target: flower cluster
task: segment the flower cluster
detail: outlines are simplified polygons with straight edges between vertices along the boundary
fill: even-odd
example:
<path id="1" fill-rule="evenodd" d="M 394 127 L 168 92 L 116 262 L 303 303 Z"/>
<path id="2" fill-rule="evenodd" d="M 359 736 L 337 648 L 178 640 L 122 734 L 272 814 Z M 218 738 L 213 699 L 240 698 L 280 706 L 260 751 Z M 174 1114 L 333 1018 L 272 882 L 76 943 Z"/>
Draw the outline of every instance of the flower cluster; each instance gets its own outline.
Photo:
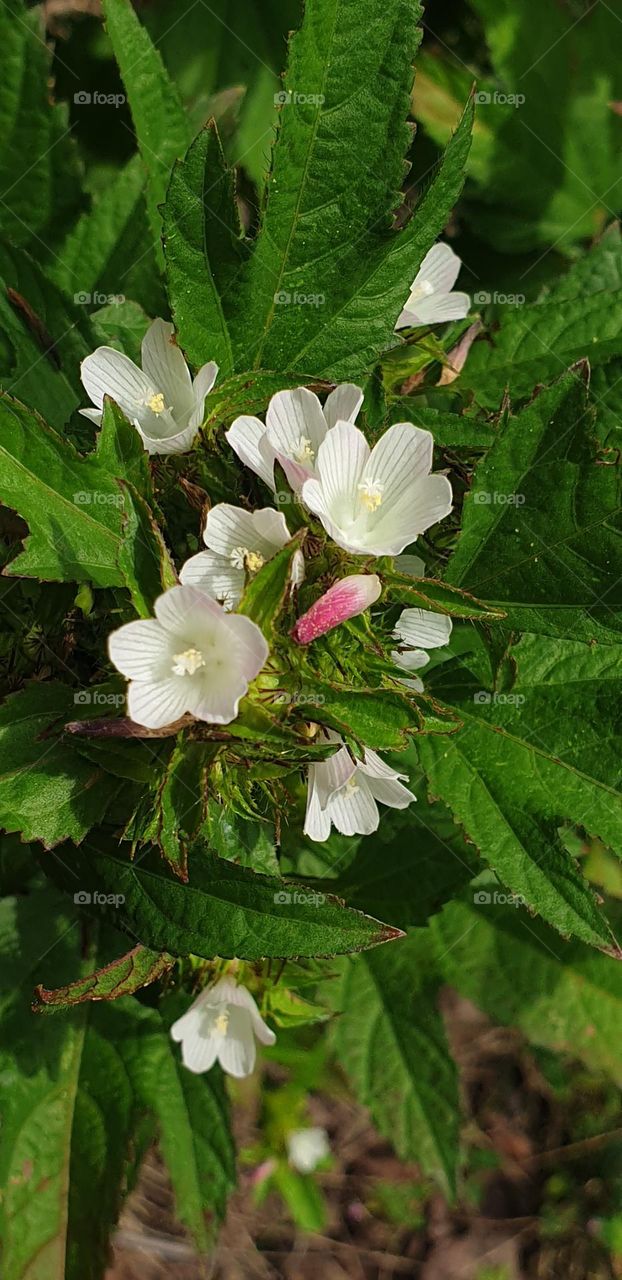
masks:
<path id="1" fill-rule="evenodd" d="M 409 421 L 391 425 L 371 448 L 356 422 L 364 400 L 361 388 L 348 383 L 335 388 L 323 403 L 305 386 L 274 394 L 264 419 L 240 415 L 225 434 L 236 457 L 275 495 L 281 472 L 301 507 L 322 526 L 330 546 L 341 549 L 328 557 L 333 582 L 298 619 L 290 636 L 297 646 L 310 646 L 320 636 L 376 604 L 382 592 L 381 579 L 369 562 L 375 557 L 394 557 L 397 572 L 421 578 L 425 569 L 419 557 L 401 553 L 452 510 L 452 490 L 446 475 L 433 472 L 433 437 Z M 253 510 L 221 502 L 209 511 L 203 531 L 204 548 L 180 567 L 180 584 L 165 591 L 155 603 L 155 616 L 121 625 L 109 638 L 109 658 L 128 681 L 128 714 L 136 724 L 155 730 L 195 721 L 227 726 L 238 716 L 240 703 L 271 657 L 268 642 L 257 623 L 237 611 L 249 582 L 292 538 L 284 513 L 269 505 Z M 142 342 L 142 369 L 114 349 L 102 347 L 82 363 L 82 379 L 95 407 L 81 412 L 100 423 L 106 394 L 112 397 L 137 429 L 149 454 L 174 454 L 189 449 L 202 423 L 206 397 L 216 380 L 217 365 L 207 363 L 193 380 L 169 323 L 156 319 Z M 330 729 L 312 725 L 315 743 L 334 750 L 309 765 L 305 832 L 313 841 L 326 841 L 333 827 L 346 836 L 371 834 L 379 825 L 379 804 L 402 810 L 415 800 L 406 779 L 367 747 L 355 758 L 342 738 Z M 206 989 L 170 1032 L 182 1045 L 183 1060 L 192 1072 L 207 1071 L 217 1059 L 228 1073 L 242 1077 L 254 1069 L 255 1036 L 267 1045 L 274 1041 L 247 989 L 228 975 Z M 396 328 L 426 324 L 466 315 L 468 296 L 451 292 L 460 263 L 448 246 L 438 245 L 426 256 Z M 428 651 L 448 643 L 452 621 L 443 615 L 406 607 L 394 627 L 395 683 L 419 691 L 424 687 L 416 672 L 428 662 Z M 292 555 L 289 587 L 295 592 L 313 567 L 305 557 L 317 542 L 317 536 Z M 349 572 L 352 557 L 361 557 L 360 572 Z"/>

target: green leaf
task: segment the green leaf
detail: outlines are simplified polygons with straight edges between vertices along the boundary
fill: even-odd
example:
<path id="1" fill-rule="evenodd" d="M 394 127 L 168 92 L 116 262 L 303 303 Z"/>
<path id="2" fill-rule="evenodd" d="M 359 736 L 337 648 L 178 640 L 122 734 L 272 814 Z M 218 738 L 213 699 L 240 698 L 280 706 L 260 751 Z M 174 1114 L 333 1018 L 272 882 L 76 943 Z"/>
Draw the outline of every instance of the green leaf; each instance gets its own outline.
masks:
<path id="1" fill-rule="evenodd" d="M 171 170 L 176 159 L 185 153 L 190 140 L 188 123 L 175 88 L 167 73 L 159 53 L 138 18 L 129 0 L 104 0 L 104 18 L 125 87 L 141 156 L 148 177 L 147 204 L 153 239 L 160 255 L 161 218 L 158 207 L 164 200 Z"/>
<path id="2" fill-rule="evenodd" d="M 7 244 L 0 243 L 0 337 L 0 386 L 38 412 L 57 429 L 64 428 L 77 408 L 88 400 L 80 379 L 80 363 L 98 344 L 85 307 L 71 303 L 25 252 Z M 85 433 L 92 430 L 83 419 Z"/>
<path id="3" fill-rule="evenodd" d="M 132 298 L 154 314 L 162 307 L 162 291 L 158 283 L 155 249 L 148 249 L 150 231 L 145 200 L 146 172 L 141 156 L 133 156 L 125 166 L 118 171 L 104 189 L 93 196 L 91 208 L 81 216 L 67 235 L 51 268 L 50 275 L 68 296 L 82 296 L 84 306 L 93 309 L 105 307 L 120 295 Z"/>
<path id="4" fill-rule="evenodd" d="M 222 803 L 219 797 L 210 796 L 208 800 L 204 834 L 209 846 L 221 857 L 258 872 L 269 875 L 279 875 L 279 867 L 276 855 L 274 827 L 269 823 L 255 819 L 245 819 L 233 812 L 230 805 Z"/>
<path id="5" fill-rule="evenodd" d="M 284 605 L 291 579 L 293 561 L 304 540 L 306 530 L 301 530 L 270 560 L 252 577 L 245 590 L 237 611 L 256 623 L 268 639 L 273 632 L 276 622 Z"/>
<path id="6" fill-rule="evenodd" d="M 395 344 L 394 325 L 422 260 L 446 222 L 461 187 L 469 142 L 471 114 L 469 110 L 407 229 L 396 233 L 391 224 L 391 212 L 397 209 L 410 133 L 407 122 L 413 58 L 420 40 L 418 0 L 389 0 L 380 14 L 373 0 L 365 0 L 353 10 L 347 0 L 308 0 L 301 30 L 292 40 L 280 125 L 259 233 L 247 273 L 245 297 L 241 303 L 236 363 L 246 362 L 253 353 L 256 367 L 300 367 L 337 380 L 362 377 L 386 347 Z"/>
<path id="7" fill-rule="evenodd" d="M 467 884 L 479 869 L 474 851 L 454 822 L 450 811 L 441 803 L 430 804 L 426 799 L 424 781 L 411 776 L 408 785 L 417 797 L 417 803 L 404 812 L 385 814 L 378 830 L 373 837 L 361 841 L 352 859 L 331 884 L 331 888 L 364 912 L 372 909 L 400 928 L 425 924 L 430 916 Z M 398 765 L 405 773 L 409 767 L 398 760 Z"/>
<path id="8" fill-rule="evenodd" d="M 622 1085 L 622 1069 L 618 1048 L 622 1031 L 622 1004 L 618 967 L 613 959 L 599 954 L 579 942 L 564 942 L 541 922 L 527 919 L 523 913 L 494 899 L 492 886 L 474 893 L 469 903 L 454 902 L 432 921 L 429 933 L 431 946 L 436 950 L 443 978 L 497 1022 L 519 1027 L 532 1042 L 580 1059 L 596 1072 L 602 1071 Z"/>
<path id="9" fill-rule="evenodd" d="M 387 239 L 391 210 L 397 207 L 405 152 L 411 139 L 407 123 L 413 59 L 422 34 L 416 24 L 421 12 L 417 0 L 389 0 L 380 13 L 372 0 L 361 0 L 354 10 L 347 0 L 308 0 L 301 29 L 292 40 L 278 134 L 260 230 L 249 271 L 244 348 L 253 354 L 256 367 L 291 367 L 289 355 L 302 350 L 335 311 L 342 295 L 353 243 L 357 261 Z M 314 304 L 287 303 L 287 296 L 320 299 Z M 322 365 L 312 356 L 307 367 L 319 370 Z"/>
<path id="10" fill-rule="evenodd" d="M 185 742 L 182 738 L 172 752 L 158 795 L 156 805 L 156 817 L 153 837 L 171 868 L 181 880 L 187 881 L 188 849 L 198 831 L 203 815 L 205 800 L 207 763 L 205 749 L 199 744 Z"/>
<path id="11" fill-rule="evenodd" d="M 228 1194 L 235 1186 L 235 1151 L 230 1131 L 228 1100 L 222 1075 L 218 1067 L 201 1076 L 192 1075 L 182 1064 L 179 1046 L 172 1042 L 169 1032 L 170 1024 L 188 1008 L 188 1001 L 179 996 L 163 1000 L 157 1010 L 144 1007 L 136 1001 L 124 1002 L 102 1010 L 110 1016 L 127 1014 L 135 1033 L 130 1038 L 120 1037 L 120 1050 L 138 1101 L 155 1116 L 159 1133 L 159 1145 L 170 1175 L 176 1202 L 176 1215 L 191 1233 L 197 1247 L 203 1254 L 213 1245 L 217 1228 L 224 1216 Z"/>
<path id="12" fill-rule="evenodd" d="M 505 615 L 501 608 L 481 602 L 465 591 L 459 590 L 454 586 L 434 579 L 414 579 L 407 575 L 389 571 L 382 571 L 382 578 L 385 588 L 386 602 L 435 611 L 458 619 L 482 621 L 501 621 Z"/>
<path id="13" fill-rule="evenodd" d="M 431 432 L 437 449 L 477 451 L 489 448 L 498 436 L 494 426 L 489 422 L 421 405 L 417 397 L 400 397 L 391 402 L 388 418 L 388 424 L 411 421 Z"/>
<path id="14" fill-rule="evenodd" d="M 28 8 L 21 0 L 7 0 L 0 8 L 0 42 L 3 52 L 3 81 L 0 99 L 0 189 L 3 193 L 0 208 L 0 228 L 14 243 L 27 246 L 39 257 L 51 255 L 50 242 L 55 240 L 77 213 L 82 202 L 80 186 L 80 165 L 69 125 L 67 105 L 53 105 L 50 94 L 51 52 L 47 44 L 44 19 L 41 10 Z"/>
<path id="15" fill-rule="evenodd" d="M 245 255 L 236 201 L 233 171 L 227 168 L 215 125 L 212 121 L 197 137 L 184 160 L 175 164 L 164 211 L 164 243 L 171 303 L 180 344 L 191 362 L 198 367 L 214 359 L 218 364 L 222 375 L 232 374 L 234 363 L 229 321 L 236 308 L 238 279 Z"/>
<path id="16" fill-rule="evenodd" d="M 592 834 L 599 835 L 622 855 L 622 798 L 614 781 L 619 775 L 621 707 L 613 674 L 617 665 L 609 648 L 591 650 L 580 643 L 526 636 L 513 652 L 518 674 L 510 692 L 496 692 L 463 664 L 446 663 L 429 677 L 429 689 L 458 713 L 464 727 L 451 737 L 419 739 L 417 752 L 428 776 L 430 796 L 441 798 L 505 886 L 561 933 L 605 949 L 615 949 L 615 939 L 591 889 L 557 834 L 565 819 L 577 823 Z"/>
<path id="17" fill-rule="evenodd" d="M 62 912 L 50 887 L 26 898 L 6 899 L 0 904 L 0 945 L 3 979 L 0 994 L 0 1068 L 5 1096 L 0 1144 L 0 1215 L 3 1280 L 100 1280 L 108 1256 L 108 1237 L 118 1215 L 128 1161 L 128 1148 L 138 1123 L 130 1087 L 117 1045 L 103 1033 L 95 1012 L 83 1007 L 59 1018 L 36 1019 L 29 1010 L 33 970 L 44 962 L 60 980 L 80 966 L 80 936 L 73 920 Z"/>
<path id="18" fill-rule="evenodd" d="M 172 953 L 257 959 L 263 957 L 330 955 L 359 950 L 393 938 L 400 933 L 344 906 L 336 899 L 272 877 L 257 874 L 201 850 L 191 857 L 188 884 L 182 884 L 165 871 L 160 860 L 130 862 L 115 852 L 105 853 L 91 846 L 87 851 L 64 849 L 61 858 L 45 864 L 58 883 L 75 893 L 76 875 L 84 892 L 123 895 L 125 901 L 117 908 L 101 904 L 94 908 L 153 950 L 166 950 Z"/>
<path id="19" fill-rule="evenodd" d="M 95 453 L 82 457 L 68 440 L 61 437 L 32 412 L 6 396 L 0 399 L 0 497 L 26 520 L 31 531 L 20 554 L 4 572 L 53 581 L 89 581 L 99 587 L 129 585 L 142 611 L 146 609 L 145 599 L 176 580 L 161 538 L 140 498 L 130 490 L 134 486 L 149 494 L 150 484 L 148 463 L 137 432 L 126 422 L 117 407 L 108 403 Z M 127 481 L 124 490 L 116 479 Z"/>
<path id="20" fill-rule="evenodd" d="M 295 387 L 304 386 L 319 394 L 330 390 L 332 384 L 294 372 L 285 372 L 281 374 L 259 370 L 254 370 L 225 379 L 218 383 L 212 392 L 207 396 L 205 406 L 205 428 L 227 424 L 240 414 L 256 415 L 264 413 L 272 396 L 278 392 Z"/>
<path id="21" fill-rule="evenodd" d="M 182 1065 L 179 1050 L 169 1037 L 170 1020 L 182 1011 L 179 1003 L 149 1009 L 135 1000 L 121 999 L 112 1004 L 83 1004 L 56 1017 L 36 1018 L 30 1013 L 30 995 L 34 971 L 64 982 L 93 962 L 93 954 L 81 959 L 81 938 L 77 919 L 64 911 L 49 883 L 42 891 L 0 902 L 0 946 L 2 977 L 0 985 L 0 1070 L 7 1095 L 0 1138 L 0 1218 L 3 1280 L 100 1280 L 108 1262 L 109 1240 L 127 1184 L 157 1128 L 175 1192 L 177 1216 L 191 1231 L 199 1249 L 205 1251 L 211 1244 L 234 1179 L 234 1163 L 225 1092 L 219 1069 L 195 1078 Z"/>
<path id="22" fill-rule="evenodd" d="M 346 1069 L 360 1102 L 369 1108 L 375 1124 L 404 1160 L 416 1160 L 426 1173 L 436 1178 L 446 1193 L 453 1194 L 458 1151 L 458 1099 L 456 1071 L 446 1043 L 442 1020 L 437 1008 L 438 982 L 427 970 L 426 954 L 416 934 L 394 946 L 349 961 L 345 971 L 340 1000 L 340 1016 L 335 1025 L 335 1045 L 339 1063 Z"/>
<path id="23" fill-rule="evenodd" d="M 423 715 L 414 700 L 399 693 L 384 689 L 355 691 L 333 685 L 314 678 L 312 689 L 297 689 L 294 707 L 297 714 L 303 713 L 305 706 L 312 708 L 310 715 L 315 722 L 329 726 L 347 737 L 375 750 L 399 750 L 408 745 L 409 736 L 423 728 Z"/>
<path id="24" fill-rule="evenodd" d="M 48 849 L 67 839 L 80 842 L 92 826 L 99 823 L 118 790 L 118 780 L 78 754 L 71 744 L 59 737 L 64 722 L 75 717 L 83 708 L 75 703 L 71 689 L 62 684 L 44 684 L 33 682 L 20 692 L 13 695 L 0 707 L 0 824 L 9 832 L 21 832 L 24 839 L 41 841 Z"/>
<path id="25" fill-rule="evenodd" d="M 89 1001 L 108 1001 L 135 994 L 138 990 L 154 982 L 173 966 L 175 960 L 166 953 L 153 952 L 139 944 L 125 955 L 90 974 L 63 987 L 50 990 L 39 984 L 35 990 L 34 1011 L 41 1012 L 70 1007 Z"/>
<path id="26" fill-rule="evenodd" d="M 446 570 L 449 581 L 478 594 L 506 612 L 508 627 L 618 645 L 622 628 L 622 507 L 619 469 L 596 464 L 591 438 L 593 416 L 588 406 L 586 385 L 580 373 L 570 372 L 542 393 L 516 417 L 508 416 L 496 442 L 478 467 L 472 491 L 465 501 L 463 527 L 457 549 Z"/>

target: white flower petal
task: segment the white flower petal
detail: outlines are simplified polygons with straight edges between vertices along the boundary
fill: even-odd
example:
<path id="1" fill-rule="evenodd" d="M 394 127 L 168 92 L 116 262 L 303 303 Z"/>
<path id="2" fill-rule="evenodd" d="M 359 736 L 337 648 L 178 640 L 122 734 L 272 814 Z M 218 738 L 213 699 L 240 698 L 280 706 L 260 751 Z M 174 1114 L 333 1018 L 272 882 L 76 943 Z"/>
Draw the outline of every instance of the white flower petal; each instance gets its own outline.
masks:
<path id="1" fill-rule="evenodd" d="M 271 399 L 266 416 L 267 439 L 274 450 L 285 460 L 298 464 L 306 475 L 311 471 L 320 446 L 326 435 L 327 425 L 318 397 L 303 386 L 292 390 L 277 393 Z M 299 456 L 301 450 L 309 449 L 310 456 L 309 461 L 303 456 Z"/>
<path id="2" fill-rule="evenodd" d="M 182 585 L 172 587 L 156 599 L 154 608 L 156 617 L 161 626 L 178 640 L 185 634 L 189 641 L 194 635 L 195 629 L 209 627 L 210 633 L 224 615 L 220 606 L 207 595 L 193 587 Z"/>
<path id="3" fill-rule="evenodd" d="M 192 425 L 179 432 L 170 414 L 162 414 L 158 416 L 149 414 L 150 422 L 146 425 L 144 414 L 142 422 L 135 423 L 148 452 L 162 456 L 185 453 L 191 448 L 197 433 L 197 427 Z M 157 435 L 152 433 L 156 430 L 162 433 Z"/>
<path id="4" fill-rule="evenodd" d="M 172 675 L 167 679 L 159 679 L 155 681 L 133 681 L 128 685 L 127 702 L 129 717 L 136 723 L 149 728 L 161 728 L 174 723 L 182 717 L 188 709 L 186 688 L 183 679 Z"/>
<path id="5" fill-rule="evenodd" d="M 327 810 L 322 808 L 316 777 L 316 772 L 319 766 L 311 764 L 309 768 L 309 775 L 306 812 L 303 831 L 311 839 L 318 842 L 323 842 L 329 838 L 331 829 L 331 821 Z"/>
<path id="6" fill-rule="evenodd" d="M 204 532 L 204 541 L 211 550 L 224 557 L 229 557 L 240 548 L 258 553 L 267 561 L 289 541 L 290 534 L 283 514 L 271 508 L 264 508 L 252 513 L 242 508 L 220 502 L 209 512 Z"/>
<path id="7" fill-rule="evenodd" d="M 350 423 L 339 422 L 327 434 L 319 450 L 316 464 L 317 480 L 310 479 L 303 485 L 302 498 L 309 509 L 319 516 L 331 536 L 337 541 L 340 531 L 344 537 L 356 520 L 360 505 L 360 496 L 358 488 L 370 455 L 369 447 L 362 432 Z"/>
<path id="8" fill-rule="evenodd" d="M 407 775 L 401 774 L 385 762 L 375 751 L 368 747 L 365 749 L 363 761 L 359 762 L 358 768 L 370 778 L 399 779 L 406 779 Z"/>
<path id="9" fill-rule="evenodd" d="M 193 400 L 194 404 L 189 424 L 197 428 L 202 425 L 205 408 L 205 399 L 214 386 L 219 370 L 218 365 L 214 362 L 209 362 L 202 367 L 197 374 L 192 387 Z"/>
<path id="10" fill-rule="evenodd" d="M 323 410 L 326 423 L 329 429 L 335 426 L 338 421 L 355 421 L 362 405 L 364 397 L 362 389 L 353 384 L 341 384 L 332 391 L 327 398 Z"/>
<path id="11" fill-rule="evenodd" d="M 468 315 L 471 305 L 470 295 L 460 292 L 454 292 L 449 294 L 428 297 L 419 299 L 413 309 L 409 311 L 408 304 L 399 319 L 396 327 L 417 326 L 442 323 L 463 318 Z"/>
<path id="12" fill-rule="evenodd" d="M 431 286 L 435 294 L 439 293 L 446 294 L 450 292 L 458 277 L 461 266 L 461 259 L 447 243 L 439 242 L 430 249 L 424 258 L 412 288 L 413 293 L 420 282 L 425 282 Z"/>
<path id="13" fill-rule="evenodd" d="M 187 696 L 189 713 L 196 719 L 215 724 L 229 724 L 237 717 L 240 701 L 246 695 L 248 683 L 233 666 L 226 668 L 224 663 L 217 666 L 211 664 L 203 674 L 187 681 L 188 691 Z"/>
<path id="14" fill-rule="evenodd" d="M 253 1072 L 256 1059 L 256 1051 L 251 1018 L 248 1011 L 238 1006 L 228 1005 L 229 1023 L 226 1034 L 220 1038 L 217 1048 L 218 1058 L 224 1071 L 236 1078 L 244 1078 Z"/>
<path id="15" fill-rule="evenodd" d="M 403 554 L 396 557 L 395 562 L 395 568 L 397 572 L 417 578 L 421 578 L 425 576 L 425 566 L 424 562 L 419 556 L 412 554 Z"/>
<path id="16" fill-rule="evenodd" d="M 404 670 L 409 671 L 418 670 L 424 667 L 429 661 L 429 654 L 422 650 L 410 650 L 406 652 L 401 652 L 394 650 L 391 654 L 393 661 Z M 421 684 L 421 688 L 423 689 L 421 682 L 417 680 L 416 685 Z M 411 683 L 407 682 L 402 681 L 402 683 Z"/>
<path id="17" fill-rule="evenodd" d="M 407 808 L 416 799 L 415 795 L 396 778 L 379 778 L 375 776 L 368 778 L 368 785 L 375 800 L 390 808 L 401 809 Z"/>
<path id="18" fill-rule="evenodd" d="M 216 600 L 222 603 L 225 608 L 230 610 L 235 608 L 242 596 L 245 584 L 245 570 L 234 567 L 229 560 L 208 551 L 198 553 L 186 561 L 179 574 L 181 584 L 194 587 L 206 591 Z"/>
<path id="19" fill-rule="evenodd" d="M 261 448 L 265 432 L 264 424 L 254 417 L 243 415 L 235 419 L 225 436 L 228 442 L 242 463 L 247 466 L 264 481 L 267 486 L 274 491 L 274 458 L 266 457 L 266 451 Z"/>
<path id="20" fill-rule="evenodd" d="M 433 438 L 430 432 L 407 422 L 393 424 L 381 437 L 371 452 L 365 471 L 365 476 L 383 485 L 383 505 L 398 501 L 402 494 L 409 489 L 416 480 L 428 475 L 431 470 L 433 458 Z"/>
<path id="21" fill-rule="evenodd" d="M 122 626 L 110 635 L 108 641 L 108 650 L 111 660 L 117 668 L 126 678 L 142 680 L 157 679 L 170 673 L 170 663 L 171 651 L 170 638 L 156 620 L 146 619 L 131 622 Z"/>
<path id="22" fill-rule="evenodd" d="M 152 323 L 143 339 L 141 349 L 142 369 L 151 384 L 153 392 L 163 394 L 166 408 L 172 411 L 174 417 L 181 427 L 187 426 L 195 405 L 190 372 L 184 357 L 174 340 L 173 325 L 159 318 Z"/>
<path id="23" fill-rule="evenodd" d="M 151 388 L 147 377 L 127 356 L 110 347 L 102 346 L 81 362 L 81 379 L 86 390 L 97 409 L 103 409 L 104 396 L 109 395 L 132 421 L 142 412 L 151 392 Z"/>
<path id="24" fill-rule="evenodd" d="M 379 812 L 367 779 L 357 770 L 354 779 L 330 798 L 327 807 L 331 821 L 342 834 L 349 836 L 357 834 L 367 835 L 377 830 L 379 823 Z"/>
<path id="25" fill-rule="evenodd" d="M 288 1158 L 291 1165 L 299 1172 L 305 1174 L 312 1173 L 320 1162 L 330 1154 L 330 1148 L 326 1131 L 320 1127 L 292 1131 L 287 1138 Z"/>
<path id="26" fill-rule="evenodd" d="M 101 410 L 93 409 L 80 409 L 78 413 L 93 422 L 97 425 L 101 425 L 103 414 Z"/>
<path id="27" fill-rule="evenodd" d="M 223 620 L 228 632 L 228 643 L 231 652 L 235 657 L 238 668 L 248 682 L 254 679 L 265 664 L 269 655 L 269 647 L 259 627 L 250 619 L 240 615 L 223 614 Z"/>
<path id="28" fill-rule="evenodd" d="M 394 635 L 404 643 L 416 648 L 432 649 L 448 644 L 452 630 L 452 622 L 451 617 L 417 608 L 408 608 L 403 610 L 395 626 Z"/>

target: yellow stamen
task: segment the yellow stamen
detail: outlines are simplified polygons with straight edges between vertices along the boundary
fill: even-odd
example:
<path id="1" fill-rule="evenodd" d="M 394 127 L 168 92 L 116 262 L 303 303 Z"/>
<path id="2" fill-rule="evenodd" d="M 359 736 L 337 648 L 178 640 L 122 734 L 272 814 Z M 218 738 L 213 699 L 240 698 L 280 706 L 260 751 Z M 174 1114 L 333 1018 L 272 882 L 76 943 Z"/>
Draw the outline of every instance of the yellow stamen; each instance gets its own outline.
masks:
<path id="1" fill-rule="evenodd" d="M 245 547 L 241 546 L 234 549 L 231 555 L 231 562 L 235 568 L 246 570 L 250 574 L 254 574 L 262 568 L 265 562 L 265 558 L 258 551 L 252 551 Z"/>
<path id="2" fill-rule="evenodd" d="M 147 406 L 154 414 L 158 415 L 162 413 L 166 410 L 164 393 L 158 392 L 153 394 L 147 402 Z"/>
<path id="3" fill-rule="evenodd" d="M 199 669 L 205 665 L 205 659 L 202 653 L 195 648 L 190 648 L 179 654 L 173 655 L 173 673 L 180 676 L 190 675 L 194 675 Z"/>
<path id="4" fill-rule="evenodd" d="M 314 453 L 310 438 L 303 436 L 300 440 L 299 444 L 293 452 L 293 457 L 295 461 L 301 464 L 312 463 L 314 460 Z"/>
<path id="5" fill-rule="evenodd" d="M 365 480 L 358 485 L 358 490 L 360 494 L 362 503 L 370 512 L 374 512 L 381 506 L 383 498 L 384 485 L 378 482 L 371 480 Z"/>
<path id="6" fill-rule="evenodd" d="M 228 1034 L 229 1014 L 228 1009 L 224 1009 L 217 1017 L 214 1023 L 214 1027 L 218 1034 L 224 1037 Z"/>

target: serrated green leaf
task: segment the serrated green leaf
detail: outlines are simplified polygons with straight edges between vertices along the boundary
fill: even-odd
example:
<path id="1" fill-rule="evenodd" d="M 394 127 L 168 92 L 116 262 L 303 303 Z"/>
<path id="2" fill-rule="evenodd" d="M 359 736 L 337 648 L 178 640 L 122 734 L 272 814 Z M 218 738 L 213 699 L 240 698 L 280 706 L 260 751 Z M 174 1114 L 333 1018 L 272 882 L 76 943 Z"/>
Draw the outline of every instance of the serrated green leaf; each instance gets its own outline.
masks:
<path id="1" fill-rule="evenodd" d="M 0 9 L 0 42 L 3 52 L 3 81 L 0 96 L 0 189 L 3 194 L 0 210 L 0 227 L 14 243 L 29 247 L 39 256 L 49 253 L 50 242 L 58 236 L 77 213 L 83 201 L 80 186 L 80 161 L 71 133 L 66 104 L 55 105 L 50 99 L 51 54 L 46 42 L 45 24 L 40 10 L 27 8 L 22 0 L 5 0 Z"/>
<path id="2" fill-rule="evenodd" d="M 344 906 L 336 899 L 275 878 L 256 874 L 201 850 L 191 855 L 188 884 L 182 884 L 165 871 L 160 859 L 129 861 L 115 852 L 105 853 L 90 846 L 88 851 L 63 849 L 62 858 L 48 864 L 49 872 L 57 882 L 75 893 L 76 875 L 83 891 L 123 895 L 124 901 L 118 908 L 99 903 L 95 910 L 154 950 L 169 950 L 173 953 L 257 959 L 266 956 L 295 956 L 330 955 L 359 950 L 389 940 L 399 932 Z"/>
<path id="3" fill-rule="evenodd" d="M 51 267 L 50 275 L 69 297 L 81 296 L 84 307 L 90 311 L 112 305 L 110 298 L 131 298 L 155 314 L 163 306 L 163 291 L 159 282 L 155 248 L 149 249 L 150 230 L 145 202 L 146 170 L 141 156 L 134 156 L 92 200 L 92 207 L 79 218 L 66 237 Z"/>
<path id="4" fill-rule="evenodd" d="M 469 593 L 439 580 L 426 578 L 414 579 L 410 576 L 387 570 L 382 572 L 382 578 L 385 588 L 386 602 L 435 611 L 459 619 L 468 619 L 480 621 L 501 621 L 505 616 L 501 607 L 488 605 L 477 599 Z"/>
<path id="5" fill-rule="evenodd" d="M 404 1160 L 417 1160 L 424 1172 L 435 1177 L 449 1195 L 454 1191 L 458 1148 L 459 1109 L 456 1070 L 447 1047 L 442 1020 L 437 1007 L 438 979 L 426 972 L 425 953 L 416 934 L 389 948 L 350 960 L 345 971 L 340 1001 L 341 1013 L 335 1028 L 335 1044 L 339 1062 L 348 1074 L 360 1101 L 370 1109 L 374 1122 Z"/>
<path id="6" fill-rule="evenodd" d="M 83 708 L 75 704 L 72 690 L 65 685 L 33 683 L 10 697 L 0 709 L 0 823 L 6 831 L 21 832 L 25 840 L 37 840 L 50 848 L 67 839 L 80 842 L 91 827 L 99 823 L 118 789 L 118 781 L 94 764 L 82 758 L 68 741 L 60 738 L 64 722 L 77 715 Z"/>
<path id="7" fill-rule="evenodd" d="M 508 625 L 516 629 L 618 645 L 622 628 L 622 500 L 619 468 L 597 465 L 591 440 L 593 419 L 584 378 L 571 371 L 514 417 L 508 415 L 493 447 L 477 468 L 473 488 L 465 503 L 463 527 L 457 549 L 447 568 L 448 580 L 480 595 L 505 611 Z"/>
<path id="8" fill-rule="evenodd" d="M 448 739 L 420 738 L 416 748 L 428 777 L 430 794 L 443 800 L 505 886 L 561 933 L 605 949 L 616 949 L 615 939 L 592 890 L 561 841 L 557 830 L 565 820 L 578 823 L 620 850 L 622 799 L 615 781 L 618 776 L 620 708 L 615 684 L 600 675 L 612 667 L 608 649 L 592 651 L 575 642 L 526 637 L 514 653 L 518 672 L 510 693 L 497 693 L 463 665 L 447 663 L 430 675 L 429 684 L 436 696 L 454 708 L 464 727 Z M 576 679 L 562 679 L 578 663 Z"/>
<path id="9" fill-rule="evenodd" d="M 188 849 L 196 835 L 203 817 L 205 801 L 207 761 L 205 747 L 181 740 L 174 748 L 158 793 L 153 831 L 153 837 L 170 867 L 181 880 L 187 881 Z"/>
<path id="10" fill-rule="evenodd" d="M 155 981 L 174 965 L 174 959 L 166 953 L 153 952 L 139 944 L 126 954 L 92 973 L 63 987 L 48 990 L 40 984 L 35 988 L 33 1008 L 35 1012 L 43 1012 L 70 1007 L 90 1001 L 111 1000 L 134 994 L 140 989 Z"/>
<path id="11" fill-rule="evenodd" d="M 164 201 L 170 173 L 174 163 L 185 152 L 190 141 L 189 125 L 179 99 L 178 93 L 165 68 L 159 52 L 137 16 L 129 0 L 104 0 L 104 18 L 125 87 L 141 156 L 148 176 L 147 203 L 152 235 L 160 257 L 161 220 L 159 207 Z"/>
<path id="12" fill-rule="evenodd" d="M 180 344 L 191 362 L 198 367 L 211 360 L 217 361 L 222 375 L 232 374 L 234 362 L 228 317 L 235 313 L 240 272 L 246 255 L 236 202 L 233 172 L 226 166 L 215 124 L 211 122 L 196 138 L 184 160 L 175 164 L 164 211 L 164 243 L 171 303 Z"/>

